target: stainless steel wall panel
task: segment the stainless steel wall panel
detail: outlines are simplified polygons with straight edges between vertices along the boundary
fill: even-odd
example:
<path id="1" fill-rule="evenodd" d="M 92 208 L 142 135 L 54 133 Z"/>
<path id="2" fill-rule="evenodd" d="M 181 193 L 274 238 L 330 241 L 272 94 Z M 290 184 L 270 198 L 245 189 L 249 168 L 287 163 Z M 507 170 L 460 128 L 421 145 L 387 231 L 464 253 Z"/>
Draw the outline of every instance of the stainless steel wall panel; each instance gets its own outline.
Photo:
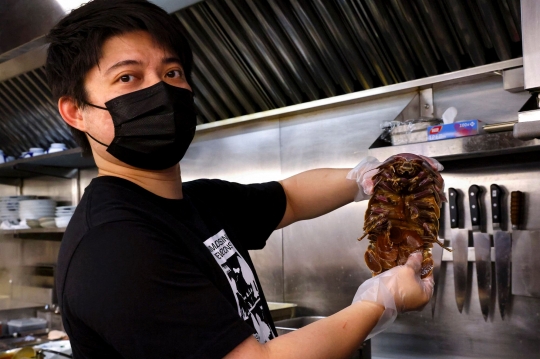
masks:
<path id="1" fill-rule="evenodd" d="M 87 186 L 89 185 L 93 178 L 97 177 L 98 173 L 97 167 L 92 169 L 86 169 L 80 170 L 79 175 L 79 180 L 80 196 L 82 197 Z"/>
<path id="2" fill-rule="evenodd" d="M 504 90 L 502 76 L 494 75 L 490 77 L 482 79 L 465 81 L 458 83 L 447 85 L 443 84 L 434 86 L 434 96 L 435 116 L 440 118 L 445 110 L 452 106 L 459 110 L 455 121 L 473 119 L 478 119 L 486 124 L 516 120 L 518 112 L 530 95 L 525 91 L 513 93 Z"/>
<path id="3" fill-rule="evenodd" d="M 282 230 L 278 230 L 273 232 L 273 233 L 267 241 L 264 249 L 255 251 L 250 251 L 250 255 L 259 276 L 259 279 L 267 301 L 280 302 L 284 302 L 284 283 L 283 260 L 283 245 Z"/>
<path id="4" fill-rule="evenodd" d="M 538 66 L 540 62 L 540 50 L 538 46 L 538 35 L 540 31 L 540 3 L 535 0 L 521 0 L 523 39 L 524 68 L 525 74 L 525 89 L 533 89 L 540 88 L 540 70 Z"/>
<path id="5" fill-rule="evenodd" d="M 18 190 L 17 187 L 8 185 L 4 185 L 0 184 L 0 197 L 3 196 L 13 196 L 18 195 L 17 190 Z"/>
<path id="6" fill-rule="evenodd" d="M 336 312 L 349 304 L 356 290 L 363 280 L 369 278 L 370 274 L 363 262 L 363 254 L 367 246 L 367 241 L 358 243 L 357 238 L 362 235 L 363 217 L 366 207 L 366 202 L 352 204 L 319 218 L 296 223 L 283 229 L 283 240 L 285 284 L 285 301 L 299 304 L 298 315 L 328 315 Z M 414 92 L 383 100 L 378 100 L 300 115 L 281 118 L 281 149 L 282 175 L 286 177 L 308 169 L 326 167 L 354 167 L 367 153 L 367 148 L 381 132 L 380 122 L 393 120 L 414 96 Z"/>
<path id="7" fill-rule="evenodd" d="M 22 193 L 24 195 L 33 195 L 50 197 L 51 198 L 61 205 L 71 205 L 72 199 L 72 179 L 65 179 L 50 177 L 36 177 L 23 180 Z"/>
<path id="8" fill-rule="evenodd" d="M 281 178 L 279 125 L 279 121 L 266 121 L 268 122 L 253 123 L 222 129 L 218 131 L 197 132 L 194 140 L 181 162 L 182 177 L 184 181 L 200 178 L 219 178 L 240 183 L 264 182 Z"/>

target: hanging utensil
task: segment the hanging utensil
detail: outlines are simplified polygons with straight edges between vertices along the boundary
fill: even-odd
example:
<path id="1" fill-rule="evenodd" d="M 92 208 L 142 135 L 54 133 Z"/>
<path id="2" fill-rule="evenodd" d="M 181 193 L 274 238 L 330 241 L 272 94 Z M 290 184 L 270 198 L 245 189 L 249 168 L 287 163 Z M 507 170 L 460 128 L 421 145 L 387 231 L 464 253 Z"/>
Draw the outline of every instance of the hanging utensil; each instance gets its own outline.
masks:
<path id="1" fill-rule="evenodd" d="M 481 309 L 485 321 L 487 321 L 491 297 L 491 285 L 492 281 L 491 272 L 491 239 L 488 233 L 481 233 L 482 216 L 480 208 L 480 203 L 479 199 L 480 189 L 477 185 L 472 185 L 469 189 L 469 202 L 471 215 L 472 233 L 474 242 L 478 292 Z"/>
<path id="2" fill-rule="evenodd" d="M 457 306 L 460 313 L 462 312 L 465 301 L 467 288 L 468 266 L 468 252 L 469 232 L 465 229 L 459 229 L 459 220 L 461 213 L 459 201 L 458 199 L 459 195 L 457 191 L 453 188 L 449 188 L 449 200 L 450 216 L 451 238 L 453 261 L 455 296 Z"/>
<path id="3" fill-rule="evenodd" d="M 511 261 L 512 239 L 509 233 L 501 230 L 502 215 L 501 198 L 502 192 L 500 187 L 493 183 L 490 188 L 491 198 L 491 205 L 493 228 L 494 232 L 493 235 L 495 251 L 495 271 L 497 287 L 497 293 L 500 313 L 503 320 L 505 315 L 507 305 L 510 299 L 511 275 Z"/>
<path id="4" fill-rule="evenodd" d="M 540 251 L 540 230 L 520 230 L 523 222 L 523 212 L 525 199 L 523 193 L 519 191 L 511 192 L 511 218 L 513 230 L 512 253 L 512 294 L 516 295 L 534 297 L 540 298 L 540 278 L 536 275 L 540 270 L 540 262 L 536 256 Z"/>

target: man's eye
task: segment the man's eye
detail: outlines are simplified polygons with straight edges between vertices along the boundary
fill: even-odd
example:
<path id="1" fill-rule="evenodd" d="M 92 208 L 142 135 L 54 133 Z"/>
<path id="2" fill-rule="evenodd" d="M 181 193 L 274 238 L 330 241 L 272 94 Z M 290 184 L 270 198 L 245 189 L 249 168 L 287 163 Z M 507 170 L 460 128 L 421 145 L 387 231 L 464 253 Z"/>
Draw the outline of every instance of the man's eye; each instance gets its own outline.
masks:
<path id="1" fill-rule="evenodd" d="M 178 78 L 182 77 L 182 74 L 180 70 L 172 70 L 167 73 L 166 76 L 170 78 Z"/>
<path id="2" fill-rule="evenodd" d="M 124 75 L 119 78 L 120 83 L 121 82 L 122 82 L 126 83 L 132 81 L 134 77 L 131 75 Z"/>

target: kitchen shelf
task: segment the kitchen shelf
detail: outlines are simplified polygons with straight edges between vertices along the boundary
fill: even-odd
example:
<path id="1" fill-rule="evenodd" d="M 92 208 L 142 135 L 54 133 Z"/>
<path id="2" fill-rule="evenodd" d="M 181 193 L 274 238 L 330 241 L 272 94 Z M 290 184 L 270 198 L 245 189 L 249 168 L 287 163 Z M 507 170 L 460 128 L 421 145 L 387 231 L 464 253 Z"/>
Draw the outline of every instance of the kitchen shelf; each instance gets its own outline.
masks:
<path id="1" fill-rule="evenodd" d="M 488 133 L 479 135 L 443 140 L 408 144 L 394 146 L 387 144 L 381 140 L 375 141 L 369 149 L 369 155 L 373 156 L 380 160 L 383 160 L 393 155 L 400 153 L 415 153 L 434 158 L 441 162 L 462 159 L 514 154 L 528 152 L 540 151 L 540 139 L 536 139 L 525 141 L 514 138 L 512 131 L 506 132 Z"/>
<path id="2" fill-rule="evenodd" d="M 81 148 L 76 148 L 60 152 L 38 156 L 30 158 L 20 159 L 6 163 L 0 165 L 0 183 L 17 185 L 22 178 L 26 178 L 40 176 L 50 176 L 64 178 L 74 178 L 77 174 L 77 169 L 91 168 L 96 166 L 93 157 L 83 157 Z"/>
<path id="3" fill-rule="evenodd" d="M 29 229 L 0 230 L 0 237 L 12 236 L 12 238 L 29 239 L 42 240 L 46 240 L 61 241 L 66 228 L 31 228 Z"/>

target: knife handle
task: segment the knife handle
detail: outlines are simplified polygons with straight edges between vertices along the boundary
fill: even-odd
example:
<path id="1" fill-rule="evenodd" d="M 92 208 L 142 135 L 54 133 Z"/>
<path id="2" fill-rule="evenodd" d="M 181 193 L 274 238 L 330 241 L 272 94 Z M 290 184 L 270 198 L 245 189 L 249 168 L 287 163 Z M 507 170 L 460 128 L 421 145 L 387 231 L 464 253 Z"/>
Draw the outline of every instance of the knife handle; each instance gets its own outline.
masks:
<path id="1" fill-rule="evenodd" d="M 491 205 L 492 219 L 493 225 L 497 224 L 501 225 L 501 189 L 498 185 L 494 184 L 493 183 L 490 187 L 491 201 Z"/>
<path id="2" fill-rule="evenodd" d="M 471 185 L 468 192 L 470 209 L 471 219 L 472 226 L 478 226 L 479 228 L 481 221 L 480 215 L 479 201 L 480 187 L 476 185 Z"/>
<path id="3" fill-rule="evenodd" d="M 449 197 L 448 195 L 450 214 L 450 227 L 453 228 L 458 228 L 459 226 L 459 220 L 458 199 L 458 193 L 454 188 L 450 188 L 448 189 Z"/>
<path id="4" fill-rule="evenodd" d="M 522 223 L 523 211 L 524 201 L 524 197 L 523 192 L 519 191 L 511 191 L 511 205 L 510 209 L 511 217 L 512 229 L 519 229 Z"/>

